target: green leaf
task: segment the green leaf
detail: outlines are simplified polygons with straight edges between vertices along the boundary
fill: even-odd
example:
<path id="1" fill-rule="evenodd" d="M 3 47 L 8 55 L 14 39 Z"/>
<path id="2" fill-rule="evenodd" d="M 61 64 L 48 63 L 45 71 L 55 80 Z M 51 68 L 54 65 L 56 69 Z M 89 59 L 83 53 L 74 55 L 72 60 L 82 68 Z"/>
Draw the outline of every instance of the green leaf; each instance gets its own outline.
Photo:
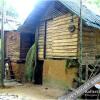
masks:
<path id="1" fill-rule="evenodd" d="M 72 67 L 79 67 L 79 63 L 77 59 L 66 59 L 65 64 L 65 69 Z"/>
<path id="2" fill-rule="evenodd" d="M 34 71 L 35 63 L 36 49 L 36 44 L 34 42 L 34 44 L 29 50 L 26 57 L 25 70 L 25 77 L 26 81 L 32 82 L 30 81 L 32 81 Z"/>

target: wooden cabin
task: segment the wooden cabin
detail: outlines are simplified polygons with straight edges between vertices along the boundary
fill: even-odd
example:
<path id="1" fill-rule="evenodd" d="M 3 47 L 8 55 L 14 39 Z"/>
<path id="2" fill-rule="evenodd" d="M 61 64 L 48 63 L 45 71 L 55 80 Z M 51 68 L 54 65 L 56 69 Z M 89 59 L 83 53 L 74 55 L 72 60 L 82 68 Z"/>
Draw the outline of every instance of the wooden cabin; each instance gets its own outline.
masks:
<path id="1" fill-rule="evenodd" d="M 59 6 L 55 3 L 56 4 L 52 4 L 45 13 L 42 17 L 39 24 L 36 29 L 37 30 L 35 34 L 38 34 L 38 59 L 58 59 L 78 59 L 80 55 L 80 24 L 80 20 L 78 16 L 63 8 L 62 9 L 60 12 L 60 4 Z M 99 55 L 99 52 L 96 51 L 98 47 L 96 47 L 96 34 L 98 34 L 99 36 L 100 33 L 98 29 L 94 28 L 88 26 L 83 24 L 83 41 L 82 45 L 83 51 L 82 49 L 83 54 L 83 58 L 84 64 L 87 57 L 90 64 L 94 62 L 97 55 Z M 53 9 L 50 9 L 51 8 Z"/>
<path id="2" fill-rule="evenodd" d="M 67 58 L 74 59 L 78 59 L 80 55 L 80 17 L 79 13 L 80 9 L 79 10 L 76 4 L 75 11 L 73 11 L 74 7 L 70 7 L 72 6 L 70 1 L 66 1 L 66 2 L 60 0 L 56 1 L 56 0 L 54 1 L 49 1 L 38 4 L 37 8 L 30 14 L 30 18 L 29 16 L 20 30 L 25 32 L 26 31 L 31 31 L 36 34 L 36 38 L 38 39 L 38 58 L 39 60 L 48 59 L 69 59 Z M 99 53 L 97 49 L 97 38 L 99 34 L 99 25 L 100 23 L 98 22 L 100 18 L 100 17 L 96 17 L 95 19 L 95 16 L 90 10 L 88 10 L 85 6 L 83 12 L 84 13 L 83 18 L 83 26 L 82 31 L 83 37 L 82 35 L 83 40 L 82 41 L 83 55 L 84 61 L 88 56 L 90 62 L 94 63 L 93 62 L 95 58 L 95 57 L 99 55 Z M 90 15 L 84 15 L 87 13 L 90 13 Z M 90 16 L 94 17 L 94 21 L 93 18 L 90 18 Z M 73 5 L 75 5 L 74 2 Z M 50 2 L 50 6 L 49 4 Z M 87 9 L 87 12 L 86 11 Z"/>
<path id="3" fill-rule="evenodd" d="M 38 60 L 44 60 L 43 73 L 43 78 L 47 80 L 43 82 L 49 81 L 51 83 L 56 81 L 53 80 L 56 80 L 58 85 L 58 81 L 66 84 L 69 83 L 69 87 L 76 75 L 77 70 L 75 69 L 69 69 L 67 75 L 64 69 L 64 61 L 67 59 L 78 59 L 79 61 L 80 53 L 80 16 L 79 12 L 80 10 L 76 4 L 70 2 L 70 1 L 57 0 L 53 1 L 50 1 L 39 3 L 27 19 L 24 24 L 20 30 L 21 31 L 30 31 L 34 33 L 35 33 L 37 42 L 38 43 L 37 48 L 37 56 Z M 83 36 L 81 37 L 83 38 L 82 43 L 82 47 L 83 65 L 87 64 L 85 63 L 92 64 L 95 62 L 97 56 L 100 56 L 100 23 L 97 18 L 94 17 L 95 15 L 85 7 L 84 8 L 83 13 L 84 14 L 82 17 L 83 21 L 82 25 L 83 25 L 82 31 Z M 71 81 L 68 82 L 68 78 L 70 77 Z M 88 16 L 92 16 L 91 18 Z"/>

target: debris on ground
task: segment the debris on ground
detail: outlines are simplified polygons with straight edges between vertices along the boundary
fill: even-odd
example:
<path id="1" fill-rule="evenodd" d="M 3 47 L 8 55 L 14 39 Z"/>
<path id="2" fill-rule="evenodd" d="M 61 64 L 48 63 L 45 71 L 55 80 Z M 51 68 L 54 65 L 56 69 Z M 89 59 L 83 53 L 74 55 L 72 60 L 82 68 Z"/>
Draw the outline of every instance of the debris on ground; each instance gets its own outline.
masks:
<path id="1" fill-rule="evenodd" d="M 0 100 L 33 100 L 31 99 L 26 97 L 22 97 L 17 95 L 5 93 L 1 94 L 0 95 Z"/>

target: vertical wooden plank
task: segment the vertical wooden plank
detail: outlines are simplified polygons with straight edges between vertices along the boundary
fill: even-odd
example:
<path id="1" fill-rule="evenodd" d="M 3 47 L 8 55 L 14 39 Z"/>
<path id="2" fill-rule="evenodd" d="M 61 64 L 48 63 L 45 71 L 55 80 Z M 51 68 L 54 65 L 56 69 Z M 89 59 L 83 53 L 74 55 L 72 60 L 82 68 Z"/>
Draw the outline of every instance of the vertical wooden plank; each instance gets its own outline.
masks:
<path id="1" fill-rule="evenodd" d="M 47 37 L 46 44 L 46 58 L 52 58 L 52 51 L 53 53 L 52 49 L 53 45 L 52 47 L 52 37 L 53 29 L 52 22 L 53 24 L 53 19 L 49 19 L 48 21 L 47 19 L 47 31 L 46 35 L 47 33 L 46 39 Z"/>
<path id="2" fill-rule="evenodd" d="M 44 41 L 44 60 L 46 57 L 46 40 L 47 28 L 47 21 L 45 21 L 45 28 Z"/>
<path id="3" fill-rule="evenodd" d="M 38 57 L 39 59 L 43 59 L 44 57 L 44 53 L 43 55 L 44 51 L 44 41 L 45 29 L 45 22 L 43 21 L 41 22 L 40 23 L 39 28 L 38 41 Z"/>

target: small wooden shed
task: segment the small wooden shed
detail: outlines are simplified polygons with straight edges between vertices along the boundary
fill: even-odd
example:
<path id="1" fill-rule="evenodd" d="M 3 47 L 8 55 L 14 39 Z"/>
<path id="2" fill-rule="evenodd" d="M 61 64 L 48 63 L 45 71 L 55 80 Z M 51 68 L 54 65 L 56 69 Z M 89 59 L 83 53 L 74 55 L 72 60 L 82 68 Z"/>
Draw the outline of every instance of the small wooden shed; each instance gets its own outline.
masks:
<path id="1" fill-rule="evenodd" d="M 15 31 L 9 31 L 7 32 L 6 32 L 4 36 L 5 36 L 5 43 L 4 41 L 5 45 L 5 58 L 10 58 L 11 63 L 13 71 L 14 71 L 15 77 L 15 78 L 19 80 L 23 78 L 23 75 L 22 75 L 24 72 L 24 65 L 27 53 L 30 48 L 34 42 L 34 34 L 32 33 L 22 33 Z"/>
<path id="2" fill-rule="evenodd" d="M 32 12 L 25 22 L 19 30 L 22 31 L 30 31 L 35 33 L 38 45 L 37 46 L 37 52 L 38 60 L 53 59 L 59 60 L 64 59 L 62 60 L 71 59 L 79 59 L 80 55 L 80 10 L 79 5 L 78 5 L 75 3 L 73 3 L 69 0 L 57 0 L 51 1 L 53 0 L 48 1 L 44 0 L 44 1 L 38 3 L 38 4 L 34 10 Z M 82 6 L 83 12 L 82 10 L 83 28 L 83 40 L 82 44 L 83 64 L 85 64 L 88 62 L 89 64 L 93 64 L 95 61 L 97 56 L 100 56 L 100 17 L 97 16 L 84 6 Z M 59 70 L 59 66 L 57 70 L 56 68 L 56 71 Z M 57 73 L 58 77 L 60 78 L 58 73 Z M 49 71 L 50 67 L 52 70 L 52 66 L 50 66 Z M 51 74 L 53 74 L 56 72 L 52 71 L 55 72 Z M 62 73 L 64 72 L 59 72 Z"/>

